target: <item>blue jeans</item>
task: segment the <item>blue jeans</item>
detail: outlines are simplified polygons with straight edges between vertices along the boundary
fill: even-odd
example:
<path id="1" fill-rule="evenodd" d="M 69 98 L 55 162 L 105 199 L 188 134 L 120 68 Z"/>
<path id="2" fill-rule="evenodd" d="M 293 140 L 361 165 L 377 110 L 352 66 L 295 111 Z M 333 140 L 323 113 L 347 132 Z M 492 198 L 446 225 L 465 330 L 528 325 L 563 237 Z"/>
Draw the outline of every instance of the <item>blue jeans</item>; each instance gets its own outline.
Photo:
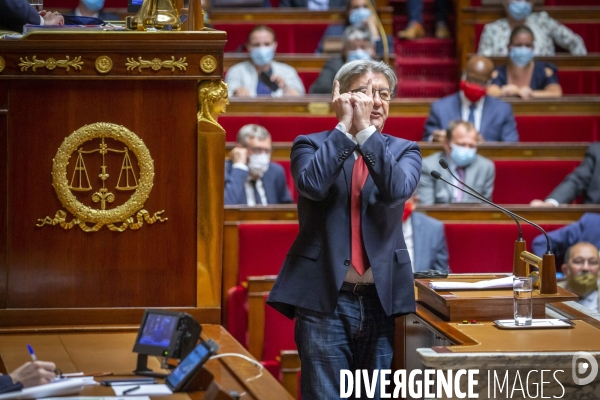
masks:
<path id="1" fill-rule="evenodd" d="M 409 24 L 412 22 L 418 22 L 423 25 L 422 13 L 423 9 L 423 0 L 407 0 L 407 9 L 409 20 Z M 447 19 L 449 11 L 449 4 L 450 0 L 435 0 L 434 4 L 435 22 L 442 22 L 447 23 Z"/>
<path id="2" fill-rule="evenodd" d="M 394 318 L 386 315 L 377 296 L 357 296 L 349 292 L 340 292 L 336 310 L 331 314 L 325 314 L 297 307 L 296 314 L 295 339 L 301 361 L 301 390 L 303 400 L 323 400 L 340 398 L 340 370 L 347 369 L 353 373 L 358 369 L 367 369 L 371 378 L 373 369 L 390 369 L 393 353 L 394 329 Z M 379 399 L 379 379 L 378 381 L 375 399 Z M 360 398 L 367 398 L 363 386 Z"/>

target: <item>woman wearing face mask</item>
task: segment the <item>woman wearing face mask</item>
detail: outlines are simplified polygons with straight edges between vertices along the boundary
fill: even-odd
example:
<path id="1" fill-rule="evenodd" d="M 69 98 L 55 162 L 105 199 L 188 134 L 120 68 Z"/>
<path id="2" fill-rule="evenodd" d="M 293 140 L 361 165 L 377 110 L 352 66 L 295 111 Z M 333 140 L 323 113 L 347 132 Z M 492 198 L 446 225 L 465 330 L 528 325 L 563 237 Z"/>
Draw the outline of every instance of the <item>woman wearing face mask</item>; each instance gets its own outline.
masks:
<path id="1" fill-rule="evenodd" d="M 334 25 L 330 25 L 325 31 L 319 43 L 315 53 L 320 54 L 324 52 L 324 43 L 327 38 L 340 37 L 344 34 L 345 29 L 350 26 L 361 27 L 369 31 L 372 37 L 373 42 L 375 46 L 375 52 L 378 56 L 383 54 L 383 46 L 376 21 L 376 16 L 372 14 L 371 10 L 368 5 L 367 0 L 350 0 L 348 4 L 346 20 L 344 24 Z M 393 45 L 393 39 L 388 34 L 388 43 Z"/>
<path id="2" fill-rule="evenodd" d="M 120 18 L 115 14 L 107 12 L 103 10 L 104 4 L 104 0 L 80 0 L 80 1 L 76 9 L 72 13 L 73 15 L 80 16 L 93 17 L 101 19 L 105 21 L 112 20 L 120 20 Z"/>
<path id="3" fill-rule="evenodd" d="M 314 94 L 327 94 L 331 95 L 333 87 L 334 77 L 342 66 L 347 62 L 366 59 L 371 59 L 374 55 L 374 48 L 371 35 L 369 31 L 361 27 L 350 26 L 344 31 L 343 44 L 343 54 L 329 58 L 324 65 L 322 70 L 319 76 L 310 88 L 309 93 Z"/>
<path id="4" fill-rule="evenodd" d="M 496 68 L 492 75 L 492 83 L 488 89 L 488 94 L 495 96 L 518 96 L 525 99 L 536 97 L 562 97 L 562 89 L 558 81 L 556 66 L 550 63 L 533 60 L 534 37 L 532 32 L 527 26 L 519 26 L 511 33 L 509 45 L 509 58 L 507 64 Z"/>
<path id="5" fill-rule="evenodd" d="M 582 38 L 571 30 L 549 16 L 547 12 L 532 12 L 532 0 L 503 0 L 506 17 L 485 25 L 479 43 L 478 54 L 486 56 L 507 56 L 509 40 L 512 30 L 519 26 L 526 26 L 531 29 L 535 38 L 534 49 L 534 56 L 551 56 L 555 54 L 554 44 L 566 49 L 573 55 L 586 55 L 587 51 Z"/>

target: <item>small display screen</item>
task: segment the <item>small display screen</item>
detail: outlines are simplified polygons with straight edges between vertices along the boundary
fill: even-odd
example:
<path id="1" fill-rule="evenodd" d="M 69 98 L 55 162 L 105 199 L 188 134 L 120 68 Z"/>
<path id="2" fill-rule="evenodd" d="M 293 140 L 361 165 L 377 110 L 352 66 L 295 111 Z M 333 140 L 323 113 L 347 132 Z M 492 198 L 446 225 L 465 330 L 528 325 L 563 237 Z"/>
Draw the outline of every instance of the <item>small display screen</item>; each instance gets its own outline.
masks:
<path id="1" fill-rule="evenodd" d="M 171 373 L 167 378 L 167 382 L 170 387 L 177 390 L 190 376 L 194 371 L 198 367 L 204 363 L 210 354 L 210 350 L 202 342 L 171 372 Z"/>
<path id="2" fill-rule="evenodd" d="M 145 345 L 167 348 L 171 345 L 171 339 L 179 321 L 179 316 L 175 316 L 149 313 L 147 317 L 141 336 L 139 339 L 138 343 Z"/>

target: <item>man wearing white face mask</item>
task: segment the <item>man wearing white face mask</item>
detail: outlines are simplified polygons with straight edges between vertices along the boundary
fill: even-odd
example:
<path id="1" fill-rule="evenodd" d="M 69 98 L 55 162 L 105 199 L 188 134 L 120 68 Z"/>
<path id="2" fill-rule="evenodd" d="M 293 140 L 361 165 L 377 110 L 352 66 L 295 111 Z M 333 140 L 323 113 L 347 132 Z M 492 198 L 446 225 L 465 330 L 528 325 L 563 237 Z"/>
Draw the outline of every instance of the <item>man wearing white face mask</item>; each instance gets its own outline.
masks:
<path id="1" fill-rule="evenodd" d="M 241 127 L 236 139 L 237 145 L 230 153 L 230 159 L 226 162 L 225 171 L 225 205 L 245 204 L 250 206 L 261 205 L 291 203 L 293 202 L 286 184 L 285 172 L 281 165 L 269 162 L 272 146 L 270 133 L 263 127 L 255 124 L 249 124 Z"/>
<path id="2" fill-rule="evenodd" d="M 94 17 L 107 21 L 120 20 L 120 18 L 115 14 L 104 11 L 103 9 L 105 1 L 103 0 L 80 0 L 79 4 L 72 14 L 78 16 Z"/>
<path id="3" fill-rule="evenodd" d="M 477 154 L 477 132 L 473 124 L 463 121 L 451 121 L 448 126 L 446 138 L 443 144 L 445 151 L 435 153 L 423 159 L 423 170 L 417 190 L 419 203 L 424 205 L 435 204 L 462 203 L 479 203 L 477 199 L 432 177 L 430 173 L 434 170 L 440 171 L 439 159 L 444 159 L 449 165 L 454 174 L 462 181 L 480 193 L 486 198 L 491 200 L 494 185 L 495 173 L 495 166 L 492 161 Z M 457 186 L 461 186 L 458 182 L 454 182 Z M 445 178 L 452 179 L 447 175 Z"/>
<path id="4" fill-rule="evenodd" d="M 269 27 L 262 25 L 253 28 L 249 33 L 246 47 L 250 54 L 250 60 L 239 63 L 231 67 L 226 74 L 225 81 L 228 85 L 230 97 L 236 96 L 243 97 L 253 97 L 262 95 L 275 97 L 288 96 L 299 96 L 305 94 L 305 88 L 295 69 L 289 65 L 274 61 L 277 44 L 274 31 Z"/>
<path id="5" fill-rule="evenodd" d="M 531 29 L 535 38 L 534 56 L 553 56 L 555 52 L 555 43 L 561 47 L 567 49 L 573 55 L 586 55 L 587 51 L 583 39 L 567 27 L 549 16 L 547 12 L 533 12 L 532 0 L 503 0 L 506 17 L 490 23 L 486 24 L 481 35 L 478 50 L 478 54 L 490 57 L 495 56 L 508 56 L 508 47 L 511 31 L 518 26 L 526 26 Z"/>

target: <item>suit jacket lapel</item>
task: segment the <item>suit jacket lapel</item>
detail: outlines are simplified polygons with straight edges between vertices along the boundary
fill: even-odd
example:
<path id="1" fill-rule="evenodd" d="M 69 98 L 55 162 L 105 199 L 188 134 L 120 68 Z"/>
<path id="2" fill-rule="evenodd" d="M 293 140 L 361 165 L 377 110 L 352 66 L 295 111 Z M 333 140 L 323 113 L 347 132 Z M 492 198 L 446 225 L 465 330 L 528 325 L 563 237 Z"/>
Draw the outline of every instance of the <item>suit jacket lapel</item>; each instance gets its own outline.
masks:
<path id="1" fill-rule="evenodd" d="M 479 133 L 483 136 L 485 136 L 484 133 L 485 132 L 488 125 L 490 116 L 490 111 L 489 113 L 488 109 L 490 106 L 490 100 L 487 94 L 484 98 L 484 104 L 483 104 L 481 120 L 479 129 Z"/>
<path id="2" fill-rule="evenodd" d="M 353 154 L 352 154 L 344 161 L 343 166 L 345 181 L 348 195 L 349 197 L 351 193 L 351 189 L 352 171 L 354 166 L 355 158 Z"/>

